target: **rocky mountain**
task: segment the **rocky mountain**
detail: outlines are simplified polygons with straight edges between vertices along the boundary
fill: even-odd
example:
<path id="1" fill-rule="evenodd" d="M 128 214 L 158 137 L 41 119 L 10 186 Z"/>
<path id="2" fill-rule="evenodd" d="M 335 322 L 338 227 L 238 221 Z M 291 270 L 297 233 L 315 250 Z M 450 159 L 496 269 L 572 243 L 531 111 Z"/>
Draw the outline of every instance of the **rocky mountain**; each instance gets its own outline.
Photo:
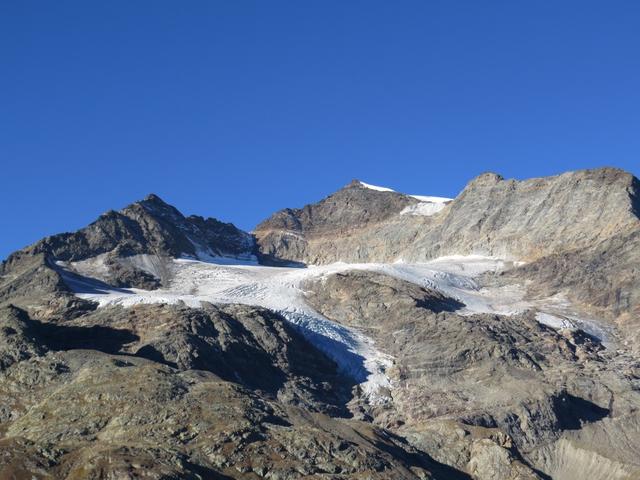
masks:
<path id="1" fill-rule="evenodd" d="M 510 276 L 533 281 L 532 289 L 552 293 L 564 292 L 586 306 L 599 309 L 598 314 L 616 317 L 628 314 L 639 315 L 640 296 L 636 277 L 640 264 L 640 182 L 633 175 L 617 169 L 602 168 L 522 181 L 506 180 L 495 174 L 484 174 L 471 181 L 458 196 L 438 211 L 423 216 L 403 213 L 407 205 L 418 202 L 413 196 L 371 189 L 361 182 L 355 181 L 321 201 L 297 210 L 288 209 L 276 213 L 257 227 L 255 232 L 259 253 L 271 261 L 325 264 L 338 261 L 357 262 L 420 262 L 447 255 L 484 255 L 527 262 L 526 266 L 511 272 Z"/>
<path id="2" fill-rule="evenodd" d="M 217 257 L 250 258 L 254 249 L 252 236 L 230 224 L 226 224 L 214 219 L 197 216 L 185 217 L 175 208 L 165 203 L 157 196 L 152 194 L 141 201 L 134 203 L 119 211 L 109 211 L 99 217 L 95 222 L 76 232 L 53 235 L 11 255 L 0 266 L 0 303 L 13 299 L 15 304 L 15 296 L 27 296 L 25 301 L 43 305 L 52 302 L 51 294 L 68 294 L 69 289 L 59 274 L 61 264 L 84 261 L 84 272 L 113 286 L 124 287 L 158 288 L 167 275 L 164 266 L 169 259 L 183 257 L 206 260 Z"/>
<path id="3" fill-rule="evenodd" d="M 362 262 L 403 260 L 409 262 L 423 261 L 445 255 L 460 254 L 477 254 L 532 261 L 550 254 L 591 247 L 612 237 L 637 231 L 640 208 L 640 184 L 636 178 L 620 170 L 605 168 L 572 172 L 557 176 L 520 181 L 507 180 L 495 174 L 484 174 L 471 181 L 460 194 L 439 211 L 424 215 L 406 214 L 405 206 L 421 202 L 414 197 L 390 191 L 378 191 L 357 180 L 317 203 L 296 210 L 288 209 L 276 213 L 257 227 L 255 233 L 261 254 L 275 259 L 313 264 L 323 264 L 339 261 Z"/>
<path id="4" fill-rule="evenodd" d="M 519 182 L 488 173 L 472 180 L 455 199 L 404 194 L 356 181 L 317 203 L 276 213 L 250 234 L 217 220 L 184 215 L 153 194 L 117 212 L 111 210 L 80 231 L 51 236 L 11 255 L 0 265 L 0 479 L 150 478 L 327 479 L 560 479 L 640 479 L 640 184 L 631 174 L 605 167 Z"/>

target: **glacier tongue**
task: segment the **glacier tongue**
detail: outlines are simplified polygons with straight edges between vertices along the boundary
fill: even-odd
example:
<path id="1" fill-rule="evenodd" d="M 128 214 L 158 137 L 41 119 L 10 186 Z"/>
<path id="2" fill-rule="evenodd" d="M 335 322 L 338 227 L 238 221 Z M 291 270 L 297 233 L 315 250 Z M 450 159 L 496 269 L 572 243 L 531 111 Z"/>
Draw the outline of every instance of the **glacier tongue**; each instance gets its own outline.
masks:
<path id="1" fill-rule="evenodd" d="M 307 280 L 350 270 L 367 270 L 388 275 L 426 287 L 435 289 L 466 304 L 460 314 L 487 313 L 511 314 L 522 311 L 533 306 L 523 300 L 524 292 L 516 287 L 489 290 L 479 288 L 473 277 L 483 272 L 503 269 L 508 263 L 499 259 L 477 256 L 443 257 L 423 264 L 407 264 L 400 262 L 389 264 L 351 264 L 341 263 L 303 268 L 275 267 L 227 262 L 212 263 L 189 259 L 176 259 L 171 261 L 172 277 L 167 287 L 155 290 L 105 288 L 104 284 L 94 288 L 71 276 L 64 278 L 79 297 L 96 301 L 100 306 L 111 305 L 131 306 L 142 303 L 183 303 L 196 308 L 204 301 L 214 303 L 238 303 L 263 307 L 280 313 L 287 320 L 296 326 L 309 341 L 336 361 L 341 370 L 356 380 L 371 402 L 383 402 L 387 399 L 381 392 L 393 386 L 385 372 L 393 364 L 393 358 L 376 349 L 372 340 L 358 332 L 325 318 L 306 303 L 302 284 Z"/>

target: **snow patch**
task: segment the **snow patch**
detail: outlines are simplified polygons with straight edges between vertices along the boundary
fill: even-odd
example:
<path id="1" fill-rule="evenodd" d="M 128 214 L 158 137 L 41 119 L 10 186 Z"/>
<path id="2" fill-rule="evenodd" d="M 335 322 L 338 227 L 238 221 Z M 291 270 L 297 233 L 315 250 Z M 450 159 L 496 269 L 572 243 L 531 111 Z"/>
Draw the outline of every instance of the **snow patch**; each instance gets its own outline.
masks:
<path id="1" fill-rule="evenodd" d="M 414 195 L 410 195 L 410 196 L 420 201 L 420 203 L 405 207 L 400 213 L 400 215 L 408 215 L 431 216 L 443 210 L 452 199 L 441 197 Z"/>
<path id="2" fill-rule="evenodd" d="M 370 184 L 365 183 L 360 181 L 359 183 L 364 187 L 372 190 L 388 192 L 394 192 L 394 190 L 390 189 L 390 188 L 378 186 Z"/>
<path id="3" fill-rule="evenodd" d="M 418 200 L 422 202 L 436 203 L 441 204 L 445 204 L 453 200 L 454 199 L 443 197 L 432 196 L 414 195 L 409 195 L 409 196 Z"/>
<path id="4" fill-rule="evenodd" d="M 440 203 L 422 202 L 417 204 L 408 206 L 403 209 L 400 213 L 400 215 L 408 215 L 427 216 L 431 216 L 439 212 L 444 209 L 446 205 L 445 203 Z"/>
<path id="5" fill-rule="evenodd" d="M 453 199 L 442 197 L 418 195 L 405 195 L 417 199 L 420 203 L 405 207 L 399 214 L 403 215 L 431 216 L 442 210 Z M 359 182 L 363 187 L 377 191 L 388 192 L 396 192 L 392 189 L 365 183 L 363 182 Z"/>
<path id="6" fill-rule="evenodd" d="M 575 325 L 570 321 L 566 318 L 542 312 L 538 312 L 535 317 L 538 322 L 542 324 L 546 325 L 557 330 L 566 329 L 575 329 Z"/>

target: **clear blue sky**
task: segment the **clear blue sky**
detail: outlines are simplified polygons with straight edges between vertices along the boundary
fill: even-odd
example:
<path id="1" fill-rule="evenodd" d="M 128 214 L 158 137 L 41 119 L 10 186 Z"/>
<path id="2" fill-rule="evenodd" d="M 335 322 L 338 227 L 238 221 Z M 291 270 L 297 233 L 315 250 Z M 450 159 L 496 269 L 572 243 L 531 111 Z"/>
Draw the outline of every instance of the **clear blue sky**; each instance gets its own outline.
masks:
<path id="1" fill-rule="evenodd" d="M 249 230 L 278 208 L 300 206 L 319 199 L 355 178 L 414 194 L 455 196 L 470 178 L 486 170 L 517 178 L 547 175 L 573 169 L 612 165 L 640 174 L 640 2 L 634 1 L 337 1 L 195 1 L 54 1 L 0 0 L 0 258 L 48 234 L 78 229 L 110 208 L 119 208 L 153 191 L 184 212 L 216 217 Z"/>

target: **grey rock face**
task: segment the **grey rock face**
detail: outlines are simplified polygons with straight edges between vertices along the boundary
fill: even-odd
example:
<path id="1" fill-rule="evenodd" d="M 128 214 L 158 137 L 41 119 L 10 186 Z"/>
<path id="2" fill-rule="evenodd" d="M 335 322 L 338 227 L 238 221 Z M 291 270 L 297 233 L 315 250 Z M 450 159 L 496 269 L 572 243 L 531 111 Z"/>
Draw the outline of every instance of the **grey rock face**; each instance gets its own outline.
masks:
<path id="1" fill-rule="evenodd" d="M 557 331 L 536 322 L 532 312 L 510 316 L 480 314 L 463 316 L 454 312 L 458 307 L 450 303 L 443 308 L 440 294 L 384 275 L 356 271 L 345 274 L 336 274 L 305 286 L 310 304 L 327 317 L 357 328 L 375 340 L 375 345 L 394 357 L 392 401 L 386 404 L 364 406 L 375 423 L 392 428 L 435 459 L 470 473 L 475 478 L 538 478 L 536 470 L 560 478 L 578 478 L 564 475 L 571 468 L 586 473 L 587 458 L 595 456 L 609 466 L 589 475 L 591 479 L 609 478 L 608 471 L 628 479 L 640 475 L 640 465 L 634 457 L 638 452 L 637 444 L 621 442 L 616 449 L 607 444 L 586 440 L 596 432 L 616 438 L 627 438 L 640 420 L 637 407 L 640 403 L 637 372 L 632 373 L 637 362 L 627 360 L 623 369 L 599 343 L 580 332 Z"/>
<path id="2" fill-rule="evenodd" d="M 521 181 L 506 180 L 496 174 L 484 174 L 470 182 L 460 195 L 434 216 L 398 215 L 404 204 L 416 199 L 393 192 L 382 192 L 351 185 L 322 201 L 299 210 L 281 211 L 258 226 L 255 231 L 260 251 L 279 259 L 309 263 L 394 261 L 401 258 L 407 261 L 421 261 L 448 254 L 480 254 L 524 260 L 534 260 L 553 253 L 589 247 L 623 232 L 638 230 L 638 203 L 640 184 L 633 176 L 620 170 L 606 168 L 566 173 L 558 176 Z M 328 209 L 331 221 L 325 220 Z"/>
<path id="3" fill-rule="evenodd" d="M 442 220 L 442 229 L 439 233 L 440 251 L 450 253 L 455 249 L 465 253 L 475 252 L 503 257 L 513 257 L 528 261 L 558 252 L 589 247 L 622 232 L 638 229 L 639 221 L 634 211 L 635 199 L 640 191 L 640 183 L 631 175 L 618 169 L 603 169 L 572 172 L 557 176 L 521 181 L 505 180 L 493 175 L 484 175 L 471 182 L 452 204 Z M 438 237 L 427 234 L 417 242 L 422 246 Z"/>
<path id="4" fill-rule="evenodd" d="M 299 210 L 280 212 L 258 226 L 255 232 L 259 250 L 269 258 L 313 264 L 323 264 L 335 262 L 391 262 L 399 259 L 409 262 L 420 262 L 446 255 L 479 254 L 534 262 L 514 272 L 514 276 L 533 280 L 537 289 L 542 289 L 552 276 L 555 289 L 565 291 L 577 302 L 614 311 L 614 316 L 638 311 L 638 283 L 633 281 L 640 266 L 640 219 L 640 181 L 628 173 L 613 168 L 602 168 L 522 181 L 506 180 L 496 174 L 484 174 L 470 182 L 460 195 L 434 216 L 399 215 L 400 203 L 396 193 L 382 192 L 351 185 L 322 201 Z M 311 213 L 328 209 L 330 204 L 335 219 L 328 224 Z M 371 201 L 371 197 L 378 197 L 378 203 Z M 360 205 L 368 205 L 373 212 Z"/>

